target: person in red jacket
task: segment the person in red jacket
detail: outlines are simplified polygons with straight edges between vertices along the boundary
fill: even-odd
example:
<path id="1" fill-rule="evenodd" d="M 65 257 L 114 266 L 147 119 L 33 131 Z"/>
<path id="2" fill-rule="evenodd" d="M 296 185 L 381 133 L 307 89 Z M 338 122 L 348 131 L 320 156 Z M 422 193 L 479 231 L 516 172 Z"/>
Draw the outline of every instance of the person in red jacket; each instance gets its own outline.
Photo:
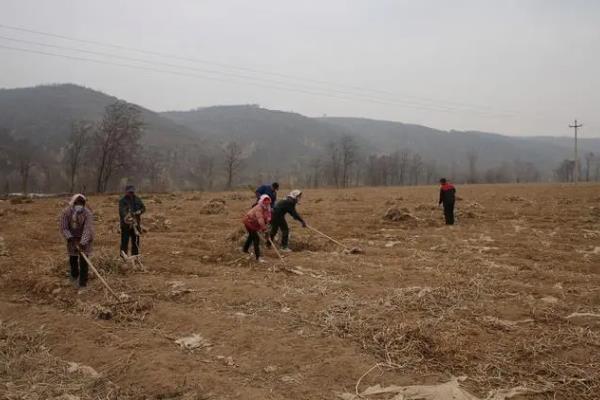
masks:
<path id="1" fill-rule="evenodd" d="M 270 222 L 271 216 L 271 198 L 265 194 L 260 197 L 258 204 L 251 209 L 243 218 L 243 223 L 248 232 L 248 236 L 243 248 L 243 252 L 248 253 L 251 245 L 253 244 L 255 256 L 257 261 L 261 263 L 265 261 L 260 257 L 260 238 L 258 232 L 267 232 L 267 226 Z"/>
<path id="2" fill-rule="evenodd" d="M 455 195 L 456 191 L 455 187 L 444 178 L 440 179 L 440 186 L 439 205 L 443 205 L 445 221 L 446 225 L 454 225 L 454 215 Z"/>

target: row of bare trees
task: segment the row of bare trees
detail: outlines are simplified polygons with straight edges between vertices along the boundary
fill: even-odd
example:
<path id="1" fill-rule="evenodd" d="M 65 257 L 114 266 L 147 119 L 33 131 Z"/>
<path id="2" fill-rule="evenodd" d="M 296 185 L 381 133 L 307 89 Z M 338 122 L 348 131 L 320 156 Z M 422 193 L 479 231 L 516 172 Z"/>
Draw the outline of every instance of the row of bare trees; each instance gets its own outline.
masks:
<path id="1" fill-rule="evenodd" d="M 127 181 L 134 181 L 146 191 L 231 189 L 241 184 L 255 184 L 260 180 L 275 177 L 282 182 L 307 187 L 332 187 L 343 188 L 362 185 L 385 186 L 433 184 L 442 176 L 461 182 L 482 183 L 534 182 L 541 180 L 541 172 L 530 162 L 518 160 L 508 161 L 487 170 L 479 170 L 479 154 L 474 148 L 463 153 L 462 162 L 443 166 L 436 160 L 424 159 L 420 153 L 407 148 L 379 154 L 366 154 L 365 147 L 357 138 L 347 135 L 341 136 L 328 143 L 322 153 L 308 158 L 300 157 L 289 171 L 248 171 L 253 164 L 248 159 L 248 150 L 235 140 L 220 145 L 200 141 L 189 144 L 165 147 L 141 146 L 144 125 L 139 108 L 128 103 L 119 101 L 107 106 L 102 118 L 99 122 L 73 121 L 67 142 L 58 152 L 16 137 L 11 131 L 0 129 L 0 184 L 5 192 L 9 192 L 11 184 L 25 194 L 32 188 L 42 191 L 93 191 L 101 193 L 119 188 Z M 580 176 L 588 180 L 600 180 L 600 157 L 590 153 L 585 155 Z M 572 160 L 566 160 L 554 171 L 557 181 L 572 181 L 574 164 Z"/>
<path id="2" fill-rule="evenodd" d="M 600 156 L 592 152 L 587 152 L 584 156 L 583 162 L 577 162 L 579 180 L 586 181 L 600 181 Z M 574 181 L 575 161 L 571 159 L 564 159 L 554 171 L 555 177 L 558 181 L 565 182 L 570 182 Z"/>

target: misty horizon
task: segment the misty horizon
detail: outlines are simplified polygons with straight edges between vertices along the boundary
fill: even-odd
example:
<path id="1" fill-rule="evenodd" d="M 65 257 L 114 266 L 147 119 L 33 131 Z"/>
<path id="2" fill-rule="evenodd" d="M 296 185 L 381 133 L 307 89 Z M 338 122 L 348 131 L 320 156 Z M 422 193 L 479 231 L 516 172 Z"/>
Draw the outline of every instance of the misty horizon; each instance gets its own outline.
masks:
<path id="1" fill-rule="evenodd" d="M 582 122 L 581 137 L 600 137 L 600 120 L 595 109 L 600 102 L 599 54 L 594 49 L 600 48 L 600 3 L 581 0 L 568 3 L 536 0 L 497 3 L 464 0 L 450 4 L 441 1 L 411 2 L 375 1 L 367 4 L 337 0 L 325 3 L 311 1 L 293 5 L 269 0 L 250 5 L 242 1 L 192 3 L 184 1 L 171 2 L 167 8 L 159 1 L 132 2 L 74 3 L 63 0 L 45 4 L 31 0 L 5 0 L 0 7 L 0 49 L 3 59 L 0 88 L 28 87 L 55 82 L 70 82 L 107 93 L 153 110 L 183 110 L 216 105 L 259 104 L 264 108 L 295 112 L 312 117 L 345 116 L 401 122 L 448 130 L 492 132 L 514 136 L 572 136 L 569 126 L 575 118 Z"/>

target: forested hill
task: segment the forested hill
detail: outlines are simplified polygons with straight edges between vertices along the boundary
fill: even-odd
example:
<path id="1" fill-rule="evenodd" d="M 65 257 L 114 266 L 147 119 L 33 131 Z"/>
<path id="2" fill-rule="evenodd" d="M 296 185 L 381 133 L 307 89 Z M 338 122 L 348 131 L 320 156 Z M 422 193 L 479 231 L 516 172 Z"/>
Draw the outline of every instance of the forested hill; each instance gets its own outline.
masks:
<path id="1" fill-rule="evenodd" d="M 96 121 L 100 120 L 106 106 L 118 100 L 117 98 L 91 89 L 71 84 L 63 84 L 14 89 L 6 89 L 0 90 L 0 128 L 10 130 L 15 138 L 26 138 L 37 143 L 50 147 L 62 146 L 69 135 L 72 122 L 79 120 Z M 145 126 L 145 140 L 153 144 L 165 144 L 185 142 L 196 136 L 186 128 L 178 125 L 154 112 L 139 106 Z"/>

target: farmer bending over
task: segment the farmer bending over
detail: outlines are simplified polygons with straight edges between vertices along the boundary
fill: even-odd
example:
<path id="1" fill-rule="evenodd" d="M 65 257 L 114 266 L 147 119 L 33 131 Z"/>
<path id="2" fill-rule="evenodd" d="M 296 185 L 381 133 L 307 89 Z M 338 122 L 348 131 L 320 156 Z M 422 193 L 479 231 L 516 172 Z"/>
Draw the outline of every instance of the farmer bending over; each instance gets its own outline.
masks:
<path id="1" fill-rule="evenodd" d="M 258 232 L 267 232 L 267 225 L 270 221 L 271 217 L 271 200 L 269 196 L 265 194 L 260 197 L 257 205 L 256 205 L 243 217 L 243 222 L 248 232 L 248 236 L 243 248 L 243 252 L 248 253 L 251 245 L 253 244 L 255 256 L 258 262 L 263 263 L 264 261 L 260 256 L 260 238 Z"/>
<path id="2" fill-rule="evenodd" d="M 281 250 L 287 252 L 292 251 L 288 248 L 289 234 L 289 228 L 285 216 L 288 212 L 293 218 L 301 223 L 304 228 L 306 227 L 306 223 L 296 211 L 296 206 L 299 202 L 303 192 L 299 190 L 293 190 L 287 197 L 287 198 L 278 202 L 273 209 L 273 214 L 271 224 L 271 229 L 270 236 L 273 241 L 279 229 L 281 229 L 282 236 L 281 245 Z"/>
<path id="3" fill-rule="evenodd" d="M 93 215 L 90 209 L 86 207 L 86 197 L 81 194 L 76 194 L 71 199 L 68 206 L 62 212 L 59 222 L 59 226 L 60 232 L 67 242 L 67 249 L 69 257 L 70 269 L 70 278 L 75 287 L 83 290 L 87 287 L 88 275 L 88 265 L 86 261 L 80 254 L 80 251 L 87 256 L 91 255 L 93 238 L 94 237 Z"/>
<path id="4" fill-rule="evenodd" d="M 131 255 L 136 257 L 139 253 L 139 249 L 141 228 L 141 216 L 146 210 L 146 209 L 141 199 L 135 195 L 135 189 L 133 185 L 128 185 L 125 190 L 126 194 L 119 200 L 119 209 L 121 236 L 121 257 L 127 257 L 128 253 L 129 242 L 131 239 Z"/>

